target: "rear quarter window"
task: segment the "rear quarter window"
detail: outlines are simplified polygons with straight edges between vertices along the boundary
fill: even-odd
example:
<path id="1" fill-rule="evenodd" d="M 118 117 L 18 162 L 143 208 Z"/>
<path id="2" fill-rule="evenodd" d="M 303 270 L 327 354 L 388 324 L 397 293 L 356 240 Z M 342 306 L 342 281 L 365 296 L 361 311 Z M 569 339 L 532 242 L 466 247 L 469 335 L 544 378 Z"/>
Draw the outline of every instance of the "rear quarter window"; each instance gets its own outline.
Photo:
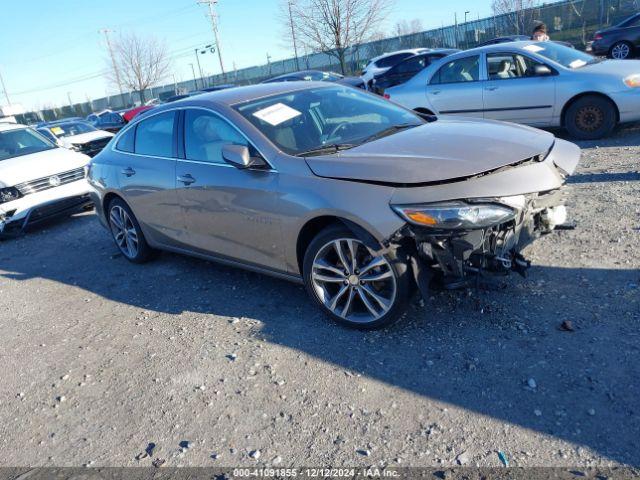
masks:
<path id="1" fill-rule="evenodd" d="M 119 139 L 116 145 L 116 149 L 123 152 L 132 153 L 134 152 L 135 138 L 135 134 L 136 126 L 134 126 L 125 131 Z"/>

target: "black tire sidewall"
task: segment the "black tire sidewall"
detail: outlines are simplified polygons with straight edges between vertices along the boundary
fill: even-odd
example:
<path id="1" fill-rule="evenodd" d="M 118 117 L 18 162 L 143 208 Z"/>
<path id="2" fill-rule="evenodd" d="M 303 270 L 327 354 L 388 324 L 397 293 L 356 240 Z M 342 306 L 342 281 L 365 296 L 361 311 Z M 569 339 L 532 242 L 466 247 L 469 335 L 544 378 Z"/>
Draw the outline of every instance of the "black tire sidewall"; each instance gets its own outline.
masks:
<path id="1" fill-rule="evenodd" d="M 305 253 L 303 264 L 303 276 L 305 287 L 309 295 L 325 314 L 341 325 L 360 330 L 372 330 L 382 328 L 390 325 L 397 321 L 406 310 L 412 293 L 411 274 L 408 259 L 401 249 L 389 251 L 385 256 L 391 267 L 395 276 L 396 284 L 396 295 L 393 306 L 386 314 L 374 321 L 367 323 L 357 323 L 346 320 L 334 314 L 326 308 L 315 292 L 311 278 L 312 268 L 314 259 L 320 249 L 328 243 L 339 238 L 350 238 L 361 241 L 351 230 L 344 226 L 337 225 L 328 227 L 320 232 L 310 243 Z"/>
<path id="2" fill-rule="evenodd" d="M 611 101 L 599 96 L 589 95 L 578 99 L 569 106 L 566 112 L 565 119 L 565 126 L 570 135 L 575 138 L 581 140 L 593 140 L 602 138 L 610 134 L 614 129 L 616 125 L 616 115 L 615 108 Z M 582 107 L 593 105 L 601 108 L 605 115 L 605 119 L 601 128 L 592 132 L 586 132 L 578 128 L 575 123 L 577 113 Z"/>
<path id="3" fill-rule="evenodd" d="M 149 260 L 152 256 L 154 252 L 152 248 L 148 245 L 138 221 L 131 209 L 121 198 L 115 198 L 109 203 L 107 211 L 107 220 L 112 238 L 118 249 L 126 259 L 134 263 L 143 263 Z M 138 236 L 138 251 L 136 257 L 130 257 L 123 253 L 119 246 L 118 246 L 114 236 L 110 218 L 112 208 L 117 206 L 124 209 L 130 217 Z"/>

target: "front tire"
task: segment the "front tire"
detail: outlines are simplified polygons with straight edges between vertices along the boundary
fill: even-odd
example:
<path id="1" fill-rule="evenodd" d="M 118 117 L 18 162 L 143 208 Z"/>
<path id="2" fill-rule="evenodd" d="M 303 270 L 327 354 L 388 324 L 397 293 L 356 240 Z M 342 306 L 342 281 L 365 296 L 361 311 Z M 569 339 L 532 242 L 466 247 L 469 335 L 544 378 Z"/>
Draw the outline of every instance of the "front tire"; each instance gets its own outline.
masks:
<path id="1" fill-rule="evenodd" d="M 565 126 L 570 135 L 575 138 L 581 140 L 591 140 L 603 138 L 611 133 L 615 127 L 617 122 L 615 107 L 610 100 L 599 96 L 591 95 L 587 95 L 573 102 L 568 108 L 565 115 Z"/>
<path id="2" fill-rule="evenodd" d="M 137 220 L 135 216 L 127 204 L 119 198 L 115 198 L 108 206 L 107 217 L 111 233 L 116 245 L 125 258 L 134 263 L 143 263 L 149 260 L 153 257 L 154 251 L 148 244 Z"/>
<path id="3" fill-rule="evenodd" d="M 632 45 L 623 41 L 621 41 L 614 44 L 611 48 L 609 52 L 609 58 L 620 60 L 624 60 L 627 59 L 632 58 L 634 53 Z"/>
<path id="4" fill-rule="evenodd" d="M 412 291 L 410 273 L 408 264 L 401 251 L 393 251 L 383 255 L 375 255 L 345 226 L 331 226 L 320 232 L 314 239 L 306 250 L 303 266 L 304 283 L 310 296 L 326 314 L 339 323 L 352 328 L 367 330 L 385 327 L 395 322 L 405 311 Z"/>

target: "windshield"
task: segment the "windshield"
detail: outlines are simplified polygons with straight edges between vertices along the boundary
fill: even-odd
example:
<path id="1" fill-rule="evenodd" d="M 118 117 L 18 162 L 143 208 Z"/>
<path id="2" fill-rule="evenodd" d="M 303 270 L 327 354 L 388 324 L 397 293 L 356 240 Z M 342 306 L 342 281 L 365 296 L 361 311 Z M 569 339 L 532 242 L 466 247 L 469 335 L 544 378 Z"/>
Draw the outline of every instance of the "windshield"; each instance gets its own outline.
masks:
<path id="1" fill-rule="evenodd" d="M 583 52 L 552 42 L 536 42 L 538 43 L 526 45 L 523 49 L 535 53 L 536 53 L 553 61 L 567 68 L 574 69 L 601 61 L 595 57 Z"/>
<path id="2" fill-rule="evenodd" d="M 50 126 L 49 129 L 56 137 L 61 138 L 78 135 L 95 131 L 98 130 L 88 123 L 82 122 L 78 122 L 70 123 L 72 122 L 62 124 Z"/>
<path id="3" fill-rule="evenodd" d="M 238 111 L 280 149 L 291 155 L 301 155 L 311 151 L 333 146 L 338 150 L 340 146 L 352 147 L 377 138 L 388 131 L 390 135 L 398 130 L 424 124 L 423 120 L 415 114 L 388 101 L 349 87 L 330 87 L 306 89 L 266 98 L 235 106 Z"/>
<path id="4" fill-rule="evenodd" d="M 52 149 L 57 147 L 41 135 L 28 128 L 19 129 L 0 132 L 0 161 L 6 160 L 12 158 Z"/>

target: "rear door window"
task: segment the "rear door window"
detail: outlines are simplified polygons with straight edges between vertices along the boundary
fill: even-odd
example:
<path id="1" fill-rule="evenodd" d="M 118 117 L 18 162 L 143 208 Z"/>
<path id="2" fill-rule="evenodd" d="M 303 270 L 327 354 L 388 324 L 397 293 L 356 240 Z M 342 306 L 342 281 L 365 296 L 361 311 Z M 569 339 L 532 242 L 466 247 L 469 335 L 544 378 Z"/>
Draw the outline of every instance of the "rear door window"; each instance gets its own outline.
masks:
<path id="1" fill-rule="evenodd" d="M 432 78 L 430 84 L 442 84 L 459 83 L 479 81 L 480 75 L 480 71 L 479 56 L 470 56 L 456 59 L 444 64 Z"/>
<path id="2" fill-rule="evenodd" d="M 171 111 L 158 114 L 140 122 L 136 127 L 135 142 L 135 154 L 163 157 L 174 157 L 174 142 L 175 112 Z"/>

